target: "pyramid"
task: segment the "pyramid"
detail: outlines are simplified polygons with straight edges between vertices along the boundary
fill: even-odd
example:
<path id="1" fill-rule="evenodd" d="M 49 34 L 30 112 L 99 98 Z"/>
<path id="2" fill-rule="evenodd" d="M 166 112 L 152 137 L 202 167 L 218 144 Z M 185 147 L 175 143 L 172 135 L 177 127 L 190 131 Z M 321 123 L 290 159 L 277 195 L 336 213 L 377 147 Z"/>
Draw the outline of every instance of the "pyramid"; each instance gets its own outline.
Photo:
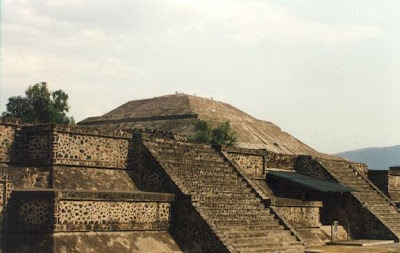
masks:
<path id="1" fill-rule="evenodd" d="M 259 148 L 278 153 L 300 155 L 309 155 L 321 157 L 327 157 L 328 155 L 318 152 L 289 134 L 283 131 L 276 125 L 270 122 L 257 119 L 236 108 L 229 104 L 210 99 L 183 94 L 174 94 L 146 99 L 130 101 L 99 117 L 90 117 L 78 123 L 79 125 L 104 127 L 112 129 L 146 128 L 150 129 L 167 131 L 188 136 L 193 133 L 196 121 L 203 120 L 219 123 L 229 121 L 232 129 L 236 132 L 237 138 L 237 146 L 243 148 Z"/>

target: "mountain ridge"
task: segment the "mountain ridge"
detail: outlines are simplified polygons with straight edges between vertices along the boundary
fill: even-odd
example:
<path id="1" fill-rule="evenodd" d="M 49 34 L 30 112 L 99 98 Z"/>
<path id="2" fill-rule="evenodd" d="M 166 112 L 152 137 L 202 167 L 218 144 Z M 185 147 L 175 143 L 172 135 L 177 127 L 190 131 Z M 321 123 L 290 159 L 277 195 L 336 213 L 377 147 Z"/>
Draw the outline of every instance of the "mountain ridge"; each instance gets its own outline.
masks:
<path id="1" fill-rule="evenodd" d="M 359 149 L 342 152 L 337 153 L 333 154 L 351 161 L 365 163 L 368 165 L 369 169 L 380 170 L 386 170 L 392 166 L 396 166 L 400 165 L 400 145 L 393 145 L 395 146 L 383 147 L 370 147 Z"/>

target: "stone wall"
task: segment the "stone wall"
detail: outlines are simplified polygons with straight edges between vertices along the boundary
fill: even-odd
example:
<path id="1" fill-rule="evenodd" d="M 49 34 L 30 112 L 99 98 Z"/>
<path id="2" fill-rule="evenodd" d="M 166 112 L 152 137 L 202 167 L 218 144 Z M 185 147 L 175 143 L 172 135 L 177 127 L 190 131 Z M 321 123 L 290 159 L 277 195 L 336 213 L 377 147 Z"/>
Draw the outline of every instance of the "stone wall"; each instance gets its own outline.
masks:
<path id="1" fill-rule="evenodd" d="M 48 231 L 61 232 L 66 231 L 70 232 L 75 231 L 114 231 L 157 230 L 167 230 L 169 225 L 170 209 L 170 204 L 173 199 L 173 195 L 167 194 L 162 194 L 138 192 L 102 192 L 80 191 L 61 191 L 45 190 L 41 191 L 15 190 L 13 196 L 9 222 L 10 232 L 44 232 Z"/>
<path id="2" fill-rule="evenodd" d="M 250 149 L 235 147 L 225 146 L 221 146 L 220 149 L 227 152 L 230 158 L 235 161 L 248 176 L 252 178 L 265 178 L 266 171 L 271 170 L 277 170 L 294 171 L 297 159 L 297 156 L 293 155 L 285 154 L 281 154 L 268 151 L 264 149 Z"/>
<path id="3" fill-rule="evenodd" d="M 250 178 L 261 179 L 265 177 L 265 158 L 266 150 L 262 149 L 248 149 L 223 145 L 218 148 L 222 151 L 225 151 L 229 158 L 233 160 Z"/>
<path id="4" fill-rule="evenodd" d="M 343 206 L 344 211 L 342 216 L 338 216 L 343 220 L 339 221 L 340 224 L 345 224 L 349 222 L 350 229 L 350 233 L 352 238 L 365 239 L 383 239 L 381 240 L 395 239 L 396 237 L 393 233 L 374 216 L 371 212 L 361 205 L 359 201 L 349 194 L 345 194 Z"/>
<path id="5" fill-rule="evenodd" d="M 323 167 L 310 156 L 299 156 L 297 159 L 295 167 L 296 172 L 297 172 L 317 178 L 325 180 L 329 180 L 336 181 Z"/>
<path id="6" fill-rule="evenodd" d="M 54 140 L 55 144 L 54 149 L 54 164 L 81 166 L 106 167 L 109 168 L 126 168 L 129 145 L 129 137 L 106 136 L 102 136 L 73 132 L 66 132 L 56 131 L 54 134 Z"/>
<path id="7" fill-rule="evenodd" d="M 244 154 L 236 153 L 230 152 L 232 153 L 228 153 L 229 157 L 237 163 L 240 167 L 249 177 L 254 178 L 263 178 L 264 176 L 264 158 L 263 156 L 248 154 Z"/>
<path id="8" fill-rule="evenodd" d="M 400 167 L 396 166 L 397 167 L 391 167 L 389 168 L 388 179 L 388 190 L 390 198 L 399 205 L 400 201 Z"/>
<path id="9" fill-rule="evenodd" d="M 71 200 L 67 201 L 58 201 L 55 213 L 55 231 L 99 231 L 122 230 L 141 230 L 168 229 L 170 203 L 148 202 L 138 202 L 118 201 L 114 202 L 104 201 L 80 201 Z"/>
<path id="10" fill-rule="evenodd" d="M 368 206 L 361 205 L 360 201 L 354 197 L 351 193 L 345 193 L 333 195 L 328 198 L 328 194 L 324 200 L 324 208 L 327 213 L 325 216 L 325 224 L 329 224 L 333 222 L 333 220 L 338 220 L 340 225 L 350 224 L 350 232 L 352 238 L 365 239 L 394 239 L 395 235 L 375 216 L 368 210 Z M 299 156 L 296 165 L 296 171 L 312 176 L 328 180 L 336 181 L 321 164 L 325 161 L 329 164 L 332 160 L 327 161 L 321 158 L 313 159 L 313 157 L 307 156 Z M 337 166 L 340 166 L 343 161 L 341 160 L 337 160 Z M 347 165 L 354 165 L 350 163 Z"/>
<path id="11" fill-rule="evenodd" d="M 4 244 L 6 240 L 6 233 L 4 233 L 6 222 L 9 220 L 7 219 L 8 213 L 8 203 L 11 197 L 11 194 L 14 188 L 12 181 L 11 182 L 7 176 L 3 177 L 0 181 L 0 253 L 3 248 Z"/>
<path id="12" fill-rule="evenodd" d="M 14 143 L 15 137 L 16 127 L 15 125 L 1 124 L 0 125 L 0 163 L 5 163 L 10 162 L 14 154 Z"/>
<path id="13" fill-rule="evenodd" d="M 37 126 L 25 126 L 18 132 L 16 140 L 16 157 L 15 161 L 17 164 L 32 165 L 54 165 L 86 166 L 93 167 L 119 168 L 126 169 L 129 145 L 131 135 L 123 132 L 112 132 L 104 130 L 97 130 L 89 128 L 82 128 L 69 126 L 55 125 L 39 125 Z"/>
<path id="14" fill-rule="evenodd" d="M 17 133 L 15 141 L 15 159 L 11 162 L 21 165 L 47 165 L 51 164 L 52 152 L 52 132 L 53 128 L 52 125 L 42 125 L 38 126 L 26 126 L 21 128 Z"/>
<path id="15" fill-rule="evenodd" d="M 297 159 L 297 156 L 294 155 L 282 154 L 271 152 L 267 152 L 266 156 L 265 157 L 265 165 L 267 170 L 270 169 L 275 169 L 282 170 L 293 171 L 295 167 Z"/>
<path id="16" fill-rule="evenodd" d="M 398 167 L 390 167 L 389 170 L 368 170 L 368 179 L 372 182 L 383 192 L 389 196 L 391 200 L 397 203 L 400 203 L 400 168 Z"/>
<path id="17" fill-rule="evenodd" d="M 290 224 L 296 228 L 302 228 L 319 227 L 321 226 L 320 209 L 322 206 L 322 202 L 314 201 L 307 201 L 309 202 L 303 201 L 305 202 L 300 204 L 296 203 L 278 203 L 280 202 L 275 203 L 276 209 Z"/>
<path id="18" fill-rule="evenodd" d="M 383 192 L 386 194 L 388 194 L 388 181 L 389 171 L 385 170 L 368 170 L 367 175 L 368 175 L 368 179 Z"/>
<path id="19" fill-rule="evenodd" d="M 351 162 L 351 166 L 355 168 L 355 169 L 366 177 L 368 176 L 368 166 L 364 163 Z"/>

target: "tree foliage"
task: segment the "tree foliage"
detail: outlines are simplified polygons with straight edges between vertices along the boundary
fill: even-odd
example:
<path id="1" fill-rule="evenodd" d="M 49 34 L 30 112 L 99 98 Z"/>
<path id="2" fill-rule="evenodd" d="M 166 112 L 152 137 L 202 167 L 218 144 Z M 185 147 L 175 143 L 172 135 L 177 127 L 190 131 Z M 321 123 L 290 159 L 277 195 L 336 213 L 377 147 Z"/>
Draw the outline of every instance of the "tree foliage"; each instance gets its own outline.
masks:
<path id="1" fill-rule="evenodd" d="M 237 140 L 236 133 L 230 129 L 230 122 L 225 122 L 213 128 L 207 121 L 201 120 L 196 122 L 195 129 L 195 133 L 192 137 L 191 140 L 196 142 L 208 144 L 219 145 L 223 144 L 228 145 L 234 145 Z"/>
<path id="2" fill-rule="evenodd" d="M 2 118 L 17 118 L 26 123 L 45 123 L 68 124 L 73 124 L 74 122 L 73 118 L 66 115 L 69 110 L 68 100 L 68 96 L 63 90 L 57 90 L 53 92 L 48 89 L 46 82 L 41 82 L 29 87 L 25 92 L 25 97 L 21 96 L 16 96 L 10 97 L 6 107 L 7 111 L 2 114 Z"/>

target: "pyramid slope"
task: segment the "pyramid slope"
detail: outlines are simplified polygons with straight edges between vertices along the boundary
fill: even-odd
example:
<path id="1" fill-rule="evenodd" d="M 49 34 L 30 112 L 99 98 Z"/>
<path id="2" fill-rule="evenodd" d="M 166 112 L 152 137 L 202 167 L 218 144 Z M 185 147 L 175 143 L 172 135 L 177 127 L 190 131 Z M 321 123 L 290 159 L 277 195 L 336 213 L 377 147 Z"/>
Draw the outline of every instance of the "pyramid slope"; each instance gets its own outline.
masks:
<path id="1" fill-rule="evenodd" d="M 270 122 L 259 120 L 226 103 L 200 97 L 182 94 L 175 94 L 147 99 L 131 101 L 126 103 L 102 116 L 88 118 L 78 124 L 83 125 L 96 125 L 115 129 L 138 128 L 147 128 L 168 131 L 180 134 L 189 135 L 193 132 L 195 122 L 200 119 L 215 122 L 222 122 L 229 121 L 233 130 L 237 133 L 238 141 L 237 146 L 247 148 L 264 148 L 270 151 L 279 153 L 300 155 L 301 154 L 323 157 L 329 157 L 328 155 L 318 152 L 287 133 L 282 131 L 278 126 Z"/>

